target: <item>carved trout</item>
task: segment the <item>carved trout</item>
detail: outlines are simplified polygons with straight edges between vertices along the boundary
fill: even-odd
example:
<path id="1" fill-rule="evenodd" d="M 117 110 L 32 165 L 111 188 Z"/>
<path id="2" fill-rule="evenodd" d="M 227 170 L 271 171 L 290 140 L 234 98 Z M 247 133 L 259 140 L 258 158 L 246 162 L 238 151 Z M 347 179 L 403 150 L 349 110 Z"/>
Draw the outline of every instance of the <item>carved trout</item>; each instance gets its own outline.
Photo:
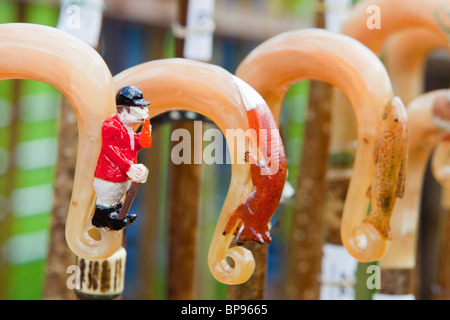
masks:
<path id="1" fill-rule="evenodd" d="M 255 241 L 259 243 L 270 242 L 271 238 L 269 227 L 270 220 L 277 209 L 282 193 L 286 178 L 286 162 L 283 144 L 275 121 L 270 111 L 262 97 L 253 95 L 251 101 L 248 100 L 248 92 L 250 87 L 246 83 L 235 77 L 236 82 L 241 90 L 247 110 L 247 114 L 249 121 L 249 128 L 255 132 L 259 138 L 257 141 L 259 153 L 257 156 L 253 151 L 248 151 L 243 155 L 246 162 L 250 163 L 251 177 L 254 188 L 244 203 L 239 206 L 232 214 L 224 230 L 224 235 L 232 231 L 236 237 L 236 243 L 240 245 L 250 241 Z"/>
<path id="2" fill-rule="evenodd" d="M 369 215 L 363 221 L 373 225 L 385 239 L 391 240 L 391 234 L 389 222 L 395 203 L 397 197 L 402 198 L 404 193 L 405 183 L 405 169 L 407 161 L 408 143 L 408 132 L 407 115 L 402 101 L 398 97 L 394 97 L 383 110 L 381 123 L 379 129 L 378 138 L 375 149 L 375 167 L 374 178 L 368 192 L 368 196 L 371 201 L 371 207 Z"/>

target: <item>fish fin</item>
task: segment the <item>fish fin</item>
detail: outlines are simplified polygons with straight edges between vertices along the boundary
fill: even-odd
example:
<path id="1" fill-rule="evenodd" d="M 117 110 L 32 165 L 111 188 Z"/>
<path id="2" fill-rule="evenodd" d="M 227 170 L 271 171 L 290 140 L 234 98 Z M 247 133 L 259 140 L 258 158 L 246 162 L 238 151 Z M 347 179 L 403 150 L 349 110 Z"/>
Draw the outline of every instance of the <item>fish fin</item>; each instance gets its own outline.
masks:
<path id="1" fill-rule="evenodd" d="M 405 188 L 406 175 L 405 172 L 405 161 L 402 161 L 401 163 L 401 167 L 400 167 L 398 180 L 397 191 L 396 193 L 398 198 L 402 198 L 404 194 Z"/>
<path id="2" fill-rule="evenodd" d="M 371 191 L 371 186 L 369 186 L 367 190 L 366 195 L 369 199 L 371 199 L 371 195 L 372 189 Z"/>
<path id="3" fill-rule="evenodd" d="M 381 142 L 377 141 L 376 143 L 374 155 L 374 164 L 376 165 L 378 163 L 379 159 L 379 151 L 380 153 L 379 149 L 380 151 L 379 144 Z"/>

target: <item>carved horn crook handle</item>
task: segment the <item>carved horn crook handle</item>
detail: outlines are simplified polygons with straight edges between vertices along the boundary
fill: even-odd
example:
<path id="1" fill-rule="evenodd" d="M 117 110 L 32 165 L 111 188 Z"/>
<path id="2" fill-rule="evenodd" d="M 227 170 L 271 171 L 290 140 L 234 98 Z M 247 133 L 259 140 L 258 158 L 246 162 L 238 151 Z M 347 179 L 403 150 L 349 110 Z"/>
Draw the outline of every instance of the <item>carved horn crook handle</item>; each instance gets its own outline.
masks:
<path id="1" fill-rule="evenodd" d="M 235 229 L 240 222 L 248 229 L 267 228 L 268 221 L 273 214 L 280 198 L 285 179 L 285 170 L 286 166 L 283 147 L 277 130 L 269 144 L 272 148 L 272 156 L 276 155 L 276 160 L 280 168 L 275 175 L 276 183 L 259 186 L 257 182 L 266 181 L 259 169 L 255 170 L 250 163 L 241 162 L 248 150 L 243 144 L 235 143 L 233 135 L 227 133 L 254 129 L 256 134 L 249 139 L 249 147 L 256 155 L 267 163 L 274 159 L 258 143 L 261 129 L 271 130 L 277 127 L 269 109 L 262 98 L 249 86 L 220 67 L 205 63 L 184 59 L 166 59 L 144 63 L 124 71 L 114 77 L 116 88 L 126 85 L 136 85 L 142 90 L 144 95 L 153 101 L 149 111 L 150 118 L 162 113 L 177 109 L 193 111 L 211 119 L 225 135 L 229 147 L 232 171 L 230 186 L 211 243 L 208 258 L 210 270 L 217 280 L 227 284 L 236 284 L 244 282 L 253 274 L 255 263 L 251 251 L 242 247 L 231 247 Z M 264 199 L 266 195 L 271 195 L 271 205 L 258 208 L 264 212 L 256 211 L 254 215 L 241 215 L 236 221 L 236 225 L 224 236 L 224 232 L 235 212 L 241 213 L 243 208 L 253 199 Z M 228 257 L 234 260 L 234 267 L 228 261 Z M 258 217 L 254 222 L 248 218 Z"/>
<path id="2" fill-rule="evenodd" d="M 433 154 L 431 166 L 433 174 L 437 181 L 442 185 L 446 187 L 450 187 L 450 90 L 445 90 L 435 99 L 432 110 L 433 114 L 433 119 L 437 126 L 441 131 L 446 133 L 443 138 L 438 144 Z"/>
<path id="3" fill-rule="evenodd" d="M 377 0 L 364 0 L 355 5 L 350 12 L 342 28 L 342 33 L 356 39 L 365 45 L 376 54 L 379 55 L 388 37 L 396 32 L 406 28 L 425 28 L 432 32 L 444 42 L 448 42 L 448 37 L 445 31 L 445 26 L 440 25 L 439 20 L 447 22 L 445 12 L 445 2 L 448 7 L 448 1 L 444 0 L 429 0 L 425 1 L 419 0 L 395 0 L 391 1 Z M 376 8 L 377 19 L 381 22 L 380 28 L 368 28 L 367 24 L 369 8 Z"/>
<path id="4" fill-rule="evenodd" d="M 358 144 L 354 169 L 345 204 L 341 226 L 341 236 L 343 244 L 356 259 L 363 261 L 378 259 L 384 252 L 386 239 L 378 236 L 377 232 L 367 233 L 364 249 L 362 242 L 356 243 L 354 239 L 364 240 L 359 235 L 360 226 L 367 212 L 369 200 L 366 195 L 370 184 L 374 181 L 385 179 L 384 174 L 374 177 L 375 149 L 383 110 L 394 98 L 390 80 L 382 63 L 367 47 L 349 37 L 318 29 L 306 29 L 287 32 L 273 37 L 255 48 L 238 67 L 236 74 L 255 88 L 267 102 L 276 120 L 280 119 L 283 98 L 290 84 L 307 79 L 323 80 L 337 86 L 346 94 L 352 103 L 358 124 Z M 396 103 L 402 109 L 402 102 L 397 97 Z M 397 182 L 395 176 L 392 183 Z"/>
<path id="5" fill-rule="evenodd" d="M 109 257 L 121 248 L 122 233 L 114 233 L 101 231 L 96 231 L 90 222 L 94 206 L 94 191 L 91 187 L 96 164 L 101 145 L 101 127 L 103 120 L 115 112 L 115 90 L 111 73 L 100 55 L 91 47 L 77 38 L 54 28 L 31 24 L 2 24 L 0 28 L 0 79 L 28 79 L 45 82 L 60 90 L 69 99 L 77 115 L 79 139 L 76 168 L 71 202 L 66 224 L 66 237 L 69 247 L 77 256 L 91 260 L 101 260 Z M 95 109 L 91 106 L 95 100 Z"/>

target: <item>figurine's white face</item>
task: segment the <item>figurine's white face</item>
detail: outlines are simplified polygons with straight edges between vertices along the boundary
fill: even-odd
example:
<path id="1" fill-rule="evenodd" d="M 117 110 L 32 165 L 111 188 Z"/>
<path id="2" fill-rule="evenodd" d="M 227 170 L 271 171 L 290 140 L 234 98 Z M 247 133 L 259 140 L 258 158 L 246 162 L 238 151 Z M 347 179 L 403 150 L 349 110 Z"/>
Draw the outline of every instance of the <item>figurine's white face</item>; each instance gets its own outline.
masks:
<path id="1" fill-rule="evenodd" d="M 119 119 L 125 124 L 131 125 L 136 124 L 143 123 L 145 119 L 149 117 L 148 107 L 128 107 L 129 112 L 126 110 L 124 110 L 118 114 Z"/>

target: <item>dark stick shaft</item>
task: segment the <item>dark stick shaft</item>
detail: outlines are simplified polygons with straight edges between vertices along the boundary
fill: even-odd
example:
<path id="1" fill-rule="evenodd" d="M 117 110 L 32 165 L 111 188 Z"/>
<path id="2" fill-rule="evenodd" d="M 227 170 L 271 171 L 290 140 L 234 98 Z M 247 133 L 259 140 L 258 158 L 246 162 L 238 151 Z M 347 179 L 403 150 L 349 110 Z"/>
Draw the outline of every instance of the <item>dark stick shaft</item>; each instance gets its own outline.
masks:
<path id="1" fill-rule="evenodd" d="M 304 300 L 318 300 L 320 293 L 320 285 L 316 278 L 321 271 L 323 232 L 322 220 L 323 204 L 325 199 L 327 162 L 328 156 L 329 134 L 323 129 L 328 126 L 330 119 L 330 109 L 331 85 L 323 82 L 311 81 L 308 114 L 305 124 L 305 131 L 303 141 L 303 149 L 308 151 L 302 153 L 299 163 L 298 183 L 293 205 L 290 240 L 290 252 L 287 283 L 287 292 L 289 299 Z M 304 182 L 307 181 L 314 181 L 310 184 Z"/>
<path id="2" fill-rule="evenodd" d="M 141 183 L 135 182 L 133 181 L 129 189 L 122 207 L 118 217 L 118 219 L 124 219 L 126 216 L 131 206 L 139 188 L 140 184 Z"/>
<path id="3" fill-rule="evenodd" d="M 194 283 L 195 260 L 196 245 L 200 190 L 202 169 L 202 164 L 195 164 L 195 153 L 198 152 L 195 147 L 194 140 L 192 138 L 191 145 L 192 155 L 191 164 L 181 164 L 177 165 L 171 162 L 170 169 L 171 176 L 170 180 L 169 207 L 170 214 L 169 223 L 169 253 L 167 287 L 167 298 L 170 300 L 187 300 L 194 299 Z M 189 4 L 189 0 L 177 0 L 178 9 L 177 18 L 178 23 L 182 26 L 187 26 L 187 13 Z M 183 121 L 181 122 L 172 124 L 171 130 L 183 129 L 188 131 L 192 137 L 194 137 L 194 123 L 191 121 Z M 184 51 L 185 39 L 182 37 L 176 37 L 175 42 L 175 53 L 176 57 L 184 58 Z"/>
<path id="4" fill-rule="evenodd" d="M 261 245 L 255 242 L 252 242 L 245 245 L 245 247 L 253 253 L 256 264 L 255 271 L 250 279 L 246 282 L 240 285 L 236 285 L 228 286 L 228 300 L 262 300 L 266 298 L 266 287 L 268 255 L 268 244 Z"/>
<path id="5" fill-rule="evenodd" d="M 323 225 L 322 220 L 326 188 L 326 177 L 328 162 L 328 152 L 330 140 L 329 126 L 331 119 L 331 100 L 332 88 L 331 84 L 317 81 L 311 81 L 307 114 L 303 142 L 303 151 L 299 163 L 298 183 L 293 205 L 290 240 L 290 249 L 291 254 L 289 258 L 288 273 L 287 294 L 289 299 L 304 300 L 316 300 L 320 298 L 320 286 L 316 276 L 321 273 L 322 247 L 323 243 Z M 315 17 L 315 28 L 325 28 L 325 16 L 323 10 L 317 10 Z M 319 0 L 320 7 L 324 8 L 324 0 Z M 305 181 L 314 181 L 311 185 Z"/>

